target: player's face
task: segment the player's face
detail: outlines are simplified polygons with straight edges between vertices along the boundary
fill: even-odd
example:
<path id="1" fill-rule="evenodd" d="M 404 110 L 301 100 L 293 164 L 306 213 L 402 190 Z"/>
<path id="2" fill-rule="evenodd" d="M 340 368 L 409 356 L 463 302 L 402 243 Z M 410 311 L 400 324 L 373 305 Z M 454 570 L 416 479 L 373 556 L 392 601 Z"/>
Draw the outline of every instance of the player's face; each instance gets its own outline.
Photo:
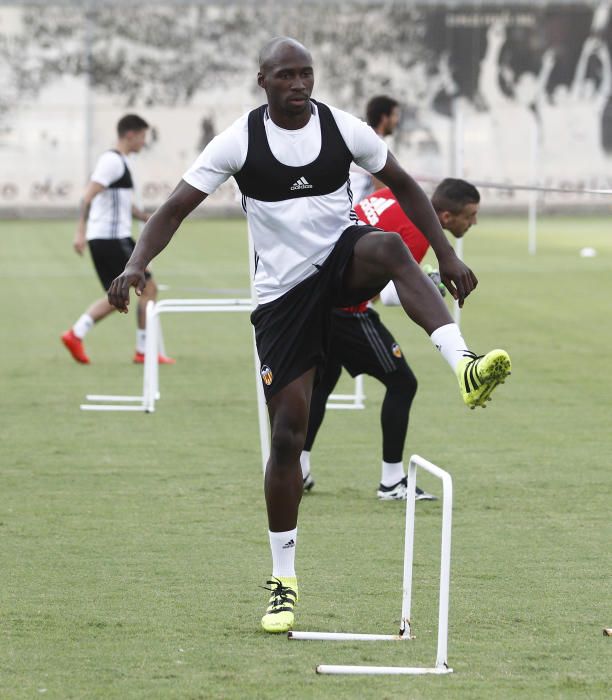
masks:
<path id="1" fill-rule="evenodd" d="M 392 110 L 389 115 L 383 115 L 383 136 L 389 136 L 393 134 L 397 127 L 400 119 L 400 112 L 399 107 L 395 106 Z"/>
<path id="2" fill-rule="evenodd" d="M 442 212 L 441 221 L 443 227 L 450 232 L 457 238 L 462 238 L 472 226 L 477 224 L 477 218 L 479 207 L 479 203 L 467 203 L 458 213 Z"/>
<path id="3" fill-rule="evenodd" d="M 273 113 L 289 116 L 296 116 L 304 114 L 310 114 L 310 97 L 314 84 L 314 73 L 312 65 L 312 60 L 309 54 L 295 47 L 284 47 L 263 71 L 258 74 L 258 84 L 265 90 L 270 108 Z"/>
<path id="4" fill-rule="evenodd" d="M 138 153 L 145 145 L 146 141 L 147 129 L 143 129 L 139 130 L 129 131 L 124 135 L 130 152 L 134 152 Z"/>

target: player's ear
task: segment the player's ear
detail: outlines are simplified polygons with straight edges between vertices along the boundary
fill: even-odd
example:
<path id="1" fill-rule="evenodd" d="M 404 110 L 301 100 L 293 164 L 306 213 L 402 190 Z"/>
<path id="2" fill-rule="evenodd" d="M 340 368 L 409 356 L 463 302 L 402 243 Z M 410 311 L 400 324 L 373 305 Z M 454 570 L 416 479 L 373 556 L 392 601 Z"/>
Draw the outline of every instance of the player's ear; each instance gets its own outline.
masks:
<path id="1" fill-rule="evenodd" d="M 439 213 L 438 211 L 438 216 L 440 223 L 443 228 L 447 228 L 448 224 L 449 224 L 452 217 L 452 214 L 448 211 L 440 211 Z"/>
<path id="2" fill-rule="evenodd" d="M 264 88 L 264 84 L 265 78 L 262 72 L 258 72 L 257 78 L 257 82 L 259 87 Z"/>

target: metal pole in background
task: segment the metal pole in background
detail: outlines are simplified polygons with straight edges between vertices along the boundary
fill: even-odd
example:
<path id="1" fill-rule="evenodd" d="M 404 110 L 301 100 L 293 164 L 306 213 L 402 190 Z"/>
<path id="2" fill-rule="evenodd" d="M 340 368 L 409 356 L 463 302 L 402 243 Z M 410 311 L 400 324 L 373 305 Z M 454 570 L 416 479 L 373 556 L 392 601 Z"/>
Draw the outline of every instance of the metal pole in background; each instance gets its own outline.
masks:
<path id="1" fill-rule="evenodd" d="M 452 155 L 453 154 L 452 170 L 455 178 L 463 178 L 464 132 L 463 111 L 457 98 L 453 103 Z M 456 238 L 454 245 L 456 254 L 460 260 L 463 260 L 463 238 Z M 453 316 L 455 323 L 459 324 L 461 317 L 461 310 L 457 301 L 454 301 Z"/>
<path id="2" fill-rule="evenodd" d="M 537 248 L 537 218 L 538 190 L 532 189 L 529 194 L 528 217 L 528 251 L 530 255 L 535 255 Z M 538 172 L 540 129 L 538 120 L 534 115 L 530 136 L 530 181 L 535 184 L 537 182 Z"/>
<path id="3" fill-rule="evenodd" d="M 85 174 L 83 182 L 87 182 L 91 174 L 92 170 L 91 148 L 93 137 L 93 115 L 92 92 L 92 52 L 93 30 L 92 7 L 91 3 L 87 1 L 84 11 L 84 29 L 83 40 L 85 87 L 84 120 L 84 162 Z"/>

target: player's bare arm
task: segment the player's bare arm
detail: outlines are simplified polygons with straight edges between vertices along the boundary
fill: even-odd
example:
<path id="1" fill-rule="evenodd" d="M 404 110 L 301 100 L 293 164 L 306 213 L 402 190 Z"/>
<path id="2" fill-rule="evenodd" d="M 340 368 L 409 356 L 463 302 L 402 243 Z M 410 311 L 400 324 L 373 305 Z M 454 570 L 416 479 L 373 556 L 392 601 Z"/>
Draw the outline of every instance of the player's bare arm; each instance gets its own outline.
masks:
<path id="1" fill-rule="evenodd" d="M 90 181 L 85 191 L 81 202 L 80 213 L 76 231 L 73 241 L 73 249 L 80 255 L 82 255 L 87 245 L 86 236 L 86 228 L 92 202 L 96 195 L 106 188 L 98 182 Z"/>
<path id="2" fill-rule="evenodd" d="M 437 216 L 427 196 L 411 176 L 403 170 L 393 155 L 389 153 L 384 168 L 374 175 L 392 190 L 404 212 L 419 228 L 424 234 L 430 243 L 437 257 L 442 281 L 462 307 L 465 299 L 476 286 L 478 281 L 474 273 L 456 256 L 452 247 L 444 234 Z"/>
<path id="3" fill-rule="evenodd" d="M 171 195 L 156 211 L 147 222 L 123 273 L 112 282 L 108 292 L 109 303 L 125 314 L 128 310 L 130 288 L 134 287 L 138 296 L 146 285 L 145 270 L 150 261 L 155 257 L 165 248 L 184 219 L 206 198 L 207 194 L 195 188 L 181 180 Z"/>

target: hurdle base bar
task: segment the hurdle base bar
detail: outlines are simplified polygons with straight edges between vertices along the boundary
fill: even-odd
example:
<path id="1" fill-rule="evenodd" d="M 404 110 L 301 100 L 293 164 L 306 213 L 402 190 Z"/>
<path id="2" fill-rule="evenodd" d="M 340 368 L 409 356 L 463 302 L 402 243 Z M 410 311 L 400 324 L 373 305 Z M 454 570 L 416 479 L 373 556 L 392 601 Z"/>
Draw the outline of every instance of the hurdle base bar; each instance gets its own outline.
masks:
<path id="1" fill-rule="evenodd" d="M 80 410 L 87 411 L 131 411 L 150 412 L 145 404 L 144 396 L 93 394 L 88 394 L 85 401 L 92 402 L 102 402 L 100 403 L 88 403 L 80 405 Z"/>
<path id="2" fill-rule="evenodd" d="M 123 403 L 123 404 L 80 404 L 80 410 L 85 411 L 131 411 L 148 412 L 144 405 L 132 404 Z"/>
<path id="3" fill-rule="evenodd" d="M 326 405 L 326 409 L 332 410 L 336 409 L 343 410 L 360 410 L 365 408 L 365 404 L 361 403 L 329 403 Z"/>
<path id="4" fill-rule="evenodd" d="M 114 395 L 93 394 L 89 394 L 85 396 L 87 401 L 91 401 L 114 402 L 112 401 L 121 402 L 135 402 L 144 400 L 142 396 Z"/>
<path id="5" fill-rule="evenodd" d="M 436 667 L 417 667 L 373 666 L 339 665 L 325 665 L 321 664 L 316 667 L 316 674 L 343 675 L 444 675 L 453 673 L 453 669 L 446 666 Z"/>
<path id="6" fill-rule="evenodd" d="M 334 641 L 402 641 L 414 639 L 410 634 L 400 634 L 394 635 L 380 634 L 347 633 L 325 632 L 291 631 L 288 634 L 288 639 L 293 640 Z"/>

